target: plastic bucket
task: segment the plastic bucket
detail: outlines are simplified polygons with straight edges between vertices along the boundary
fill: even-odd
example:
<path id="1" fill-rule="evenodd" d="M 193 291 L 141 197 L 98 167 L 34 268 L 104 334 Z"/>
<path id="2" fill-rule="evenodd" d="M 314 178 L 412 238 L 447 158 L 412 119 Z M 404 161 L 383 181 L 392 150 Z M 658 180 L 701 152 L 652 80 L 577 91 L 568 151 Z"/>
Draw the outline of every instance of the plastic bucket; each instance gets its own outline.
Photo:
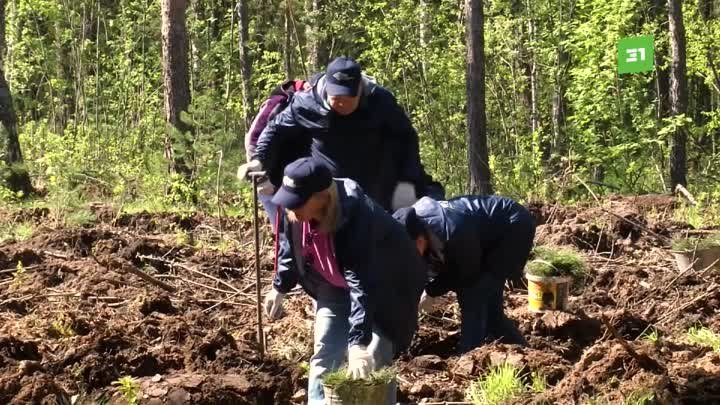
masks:
<path id="1" fill-rule="evenodd" d="M 394 380 L 388 384 L 378 385 L 366 385 L 354 387 L 351 391 L 340 390 L 336 390 L 328 386 L 323 386 L 326 405 L 396 405 L 396 400 L 397 384 Z"/>
<path id="2" fill-rule="evenodd" d="M 711 268 L 720 269 L 720 245 L 708 248 L 694 251 L 674 251 L 673 253 L 678 267 L 681 272 L 685 271 L 691 268 L 697 271 L 700 271 Z"/>
<path id="3" fill-rule="evenodd" d="M 526 274 L 528 282 L 528 303 L 530 312 L 544 312 L 550 310 L 562 310 L 566 309 L 569 294 L 569 290 L 572 279 L 569 277 L 543 277 Z"/>

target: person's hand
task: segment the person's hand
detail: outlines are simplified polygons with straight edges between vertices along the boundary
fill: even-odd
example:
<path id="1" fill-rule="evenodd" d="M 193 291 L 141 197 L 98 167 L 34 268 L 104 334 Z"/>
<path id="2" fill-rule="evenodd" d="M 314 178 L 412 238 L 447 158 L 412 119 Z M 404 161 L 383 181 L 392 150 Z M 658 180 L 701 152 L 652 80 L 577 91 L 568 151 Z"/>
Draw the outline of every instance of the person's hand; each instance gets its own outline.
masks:
<path id="1" fill-rule="evenodd" d="M 283 302 L 285 295 L 272 288 L 266 295 L 264 301 L 264 306 L 265 312 L 269 319 L 274 320 L 279 319 L 282 313 Z"/>
<path id="2" fill-rule="evenodd" d="M 399 182 L 396 187 L 393 193 L 391 203 L 393 212 L 401 208 L 408 207 L 414 204 L 417 200 L 416 190 L 414 184 L 407 182 Z"/>
<path id="3" fill-rule="evenodd" d="M 437 298 L 429 296 L 426 292 L 423 292 L 419 302 L 418 308 L 420 312 L 424 313 L 428 313 L 432 311 L 434 307 L 437 302 Z"/>
<path id="4" fill-rule="evenodd" d="M 366 379 L 375 367 L 373 358 L 365 346 L 358 345 L 354 345 L 349 348 L 348 357 L 348 376 L 352 379 Z"/>
<path id="5" fill-rule="evenodd" d="M 258 160 L 252 160 L 238 167 L 237 176 L 242 182 L 248 179 L 250 173 L 255 172 L 262 171 L 263 167 L 262 168 L 262 163 Z"/>

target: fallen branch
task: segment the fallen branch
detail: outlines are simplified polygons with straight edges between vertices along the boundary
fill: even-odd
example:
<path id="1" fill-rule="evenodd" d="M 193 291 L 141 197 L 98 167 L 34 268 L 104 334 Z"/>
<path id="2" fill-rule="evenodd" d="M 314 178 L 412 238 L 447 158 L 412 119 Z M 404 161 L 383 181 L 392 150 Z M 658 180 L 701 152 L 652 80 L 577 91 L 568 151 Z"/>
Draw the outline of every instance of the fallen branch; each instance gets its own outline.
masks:
<path id="1" fill-rule="evenodd" d="M 619 333 L 615 328 L 607 319 L 603 313 L 599 316 L 607 329 L 615 338 L 631 357 L 635 358 L 645 369 L 657 370 L 662 369 L 662 366 L 655 360 L 644 354 L 638 353 Z"/>
<path id="2" fill-rule="evenodd" d="M 176 291 L 175 287 L 164 282 L 144 272 L 122 259 L 110 257 L 101 261 L 91 254 L 90 256 L 101 266 L 111 270 L 120 270 L 131 273 L 152 284 L 172 293 Z"/>
<path id="3" fill-rule="evenodd" d="M 53 257 L 55 258 L 66 259 L 66 260 L 71 258 L 71 256 L 57 252 L 49 251 L 42 251 L 43 254 L 47 256 Z"/>
<path id="4" fill-rule="evenodd" d="M 224 290 L 210 286 L 201 283 L 186 279 L 178 277 L 177 279 L 181 281 L 211 290 L 225 294 L 226 294 L 230 295 L 237 294 L 232 291 Z"/>
<path id="5" fill-rule="evenodd" d="M 691 205 L 696 206 L 697 202 L 694 197 L 683 185 L 679 184 L 677 184 L 675 188 L 675 192 L 681 194 L 689 201 Z"/>
<path id="6" fill-rule="evenodd" d="M 158 262 L 166 264 L 172 268 L 176 267 L 202 276 L 217 282 L 224 285 L 229 288 L 234 292 L 240 293 L 242 291 L 230 284 L 218 278 L 202 272 L 191 267 L 175 261 L 176 260 L 169 260 L 161 258 L 155 256 L 143 255 L 137 255 L 137 258 L 141 260 L 146 260 Z"/>
<path id="7" fill-rule="evenodd" d="M 12 268 L 1 270 L 0 269 L 0 274 L 9 274 L 17 272 L 17 266 L 16 268 Z M 23 271 L 30 271 L 36 269 L 40 267 L 40 265 L 33 265 L 31 266 L 26 266 L 28 267 L 23 266 Z"/>

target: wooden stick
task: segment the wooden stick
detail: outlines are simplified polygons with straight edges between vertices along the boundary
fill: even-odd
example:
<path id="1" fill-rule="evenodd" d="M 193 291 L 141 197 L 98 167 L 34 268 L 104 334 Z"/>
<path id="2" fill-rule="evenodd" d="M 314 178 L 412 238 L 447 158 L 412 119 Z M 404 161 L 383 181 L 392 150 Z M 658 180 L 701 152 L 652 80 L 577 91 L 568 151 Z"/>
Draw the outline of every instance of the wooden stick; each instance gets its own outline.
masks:
<path id="1" fill-rule="evenodd" d="M 43 254 L 47 256 L 53 257 L 55 258 L 68 259 L 72 256 L 64 254 L 58 252 L 46 251 L 42 251 Z"/>
<path id="2" fill-rule="evenodd" d="M 231 291 L 224 290 L 210 286 L 201 283 L 186 279 L 178 277 L 178 279 L 184 282 L 191 284 L 211 290 L 225 294 L 231 295 L 236 294 Z"/>
<path id="3" fill-rule="evenodd" d="M 234 292 L 240 292 L 242 291 L 228 283 L 223 280 L 202 272 L 191 267 L 175 261 L 171 260 L 163 259 L 155 256 L 143 255 L 137 255 L 137 258 L 144 260 L 149 260 L 168 264 L 171 268 L 175 268 L 175 267 L 183 269 L 202 276 L 217 282 L 224 285 L 229 288 Z"/>
<path id="4" fill-rule="evenodd" d="M 634 358 L 645 368 L 649 368 L 657 370 L 662 368 L 659 363 L 655 360 L 646 355 L 642 355 L 635 351 L 633 347 L 624 339 L 614 327 L 607 319 L 604 314 L 600 315 L 601 320 L 605 325 L 608 330 L 615 338 L 626 351 Z"/>
<path id="5" fill-rule="evenodd" d="M 10 268 L 8 269 L 0 270 L 0 274 L 4 274 L 15 273 L 17 270 L 17 268 Z M 25 271 L 28 271 L 33 270 L 41 266 L 39 265 L 33 265 L 31 266 L 23 267 L 24 272 Z"/>
<path id="6" fill-rule="evenodd" d="M 683 185 L 679 184 L 677 184 L 675 188 L 675 192 L 678 193 L 682 194 L 691 204 L 691 205 L 696 206 L 697 202 L 694 197 Z"/>

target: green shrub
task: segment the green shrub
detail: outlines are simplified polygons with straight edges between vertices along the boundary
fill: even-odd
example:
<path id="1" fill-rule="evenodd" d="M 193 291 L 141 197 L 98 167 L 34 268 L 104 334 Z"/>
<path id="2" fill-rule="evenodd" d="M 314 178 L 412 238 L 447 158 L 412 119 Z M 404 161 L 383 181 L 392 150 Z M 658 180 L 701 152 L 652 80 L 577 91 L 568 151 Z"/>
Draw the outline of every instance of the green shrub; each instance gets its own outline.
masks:
<path id="1" fill-rule="evenodd" d="M 527 274 L 544 277 L 570 276 L 574 278 L 580 278 L 586 274 L 586 267 L 584 261 L 580 255 L 573 251 L 568 249 L 551 250 L 545 247 L 536 247 L 533 251 L 533 255 L 534 259 L 527 264 L 526 269 Z"/>
<path id="2" fill-rule="evenodd" d="M 710 248 L 720 246 L 720 234 L 714 234 L 705 238 L 693 237 L 681 237 L 673 239 L 671 246 L 674 251 L 691 252 Z"/>
<path id="3" fill-rule="evenodd" d="M 471 402 L 475 405 L 497 405 L 502 404 L 525 393 L 528 388 L 523 382 L 520 374 L 520 370 L 508 363 L 503 364 L 492 368 L 478 380 L 471 383 L 468 389 L 468 396 Z"/>
<path id="4" fill-rule="evenodd" d="M 351 394 L 360 387 L 369 386 L 386 385 L 392 382 L 396 376 L 396 371 L 391 368 L 384 368 L 374 372 L 364 379 L 353 379 L 349 377 L 346 368 L 341 368 L 326 375 L 323 380 L 324 385 L 331 388 L 341 396 L 345 396 Z"/>
<path id="5" fill-rule="evenodd" d="M 689 329 L 687 336 L 688 341 L 694 344 L 710 347 L 716 352 L 720 352 L 720 335 L 708 328 L 700 326 L 694 326 Z"/>

